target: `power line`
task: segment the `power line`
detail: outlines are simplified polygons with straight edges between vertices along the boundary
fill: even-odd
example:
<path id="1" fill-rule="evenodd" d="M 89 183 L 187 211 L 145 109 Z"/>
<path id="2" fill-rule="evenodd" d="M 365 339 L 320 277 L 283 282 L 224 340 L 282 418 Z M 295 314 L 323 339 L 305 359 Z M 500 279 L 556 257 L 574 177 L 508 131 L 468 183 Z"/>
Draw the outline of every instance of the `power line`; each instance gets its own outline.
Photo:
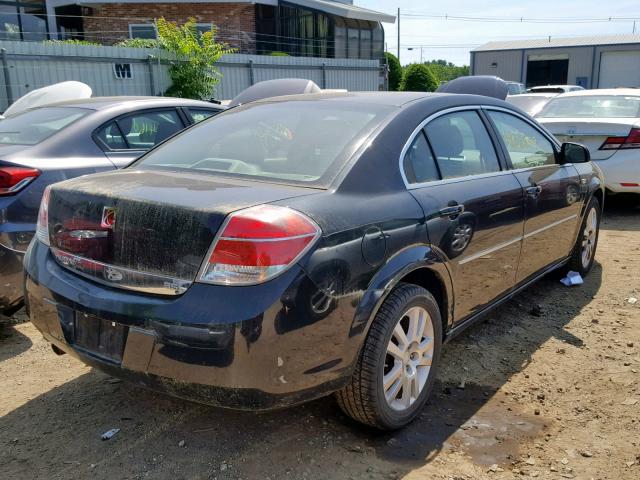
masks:
<path id="1" fill-rule="evenodd" d="M 585 23 L 599 23 L 622 22 L 628 22 L 640 20 L 640 15 L 636 16 L 623 17 L 619 16 L 599 17 L 574 17 L 570 18 L 564 17 L 549 17 L 545 18 L 525 17 L 477 16 L 464 16 L 444 14 L 403 13 L 402 16 L 409 20 L 418 19 L 426 19 L 450 21 L 473 22 L 519 23 L 555 23 L 562 24 Z"/>

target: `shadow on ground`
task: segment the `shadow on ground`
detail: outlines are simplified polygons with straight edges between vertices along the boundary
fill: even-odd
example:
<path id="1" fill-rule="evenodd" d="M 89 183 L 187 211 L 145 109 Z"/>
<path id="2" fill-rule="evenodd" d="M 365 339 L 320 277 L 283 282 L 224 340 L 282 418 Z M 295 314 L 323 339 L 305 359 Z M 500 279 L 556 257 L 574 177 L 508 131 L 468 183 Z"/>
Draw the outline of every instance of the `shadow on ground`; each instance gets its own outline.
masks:
<path id="1" fill-rule="evenodd" d="M 15 329 L 13 321 L 9 319 L 5 320 L 3 318 L 0 322 L 0 363 L 7 359 L 20 354 L 28 350 L 33 345 L 30 339 Z"/>
<path id="2" fill-rule="evenodd" d="M 383 478 L 398 477 L 430 461 L 443 449 L 456 449 L 469 455 L 480 465 L 503 464 L 518 455 L 518 447 L 526 439 L 541 436 L 551 420 L 532 412 L 508 408 L 502 403 L 504 391 L 498 392 L 513 375 L 524 368 L 541 345 L 553 338 L 579 348 L 582 341 L 563 329 L 594 296 L 601 284 L 602 269 L 597 263 L 582 288 L 567 289 L 552 277 L 544 279 L 489 315 L 487 321 L 472 328 L 445 347 L 442 370 L 431 400 L 418 420 L 406 429 L 393 433 L 380 433 L 360 426 L 348 420 L 340 411 L 331 397 L 304 406 L 283 411 L 259 414 L 226 411 L 172 399 L 118 381 L 96 371 L 83 375 L 28 402 L 0 419 L 0 470 L 5 478 L 82 478 L 90 475 L 95 478 L 267 478 L 341 478 L 356 477 Z M 108 442 L 100 441 L 100 434 L 111 428 L 120 428 L 121 432 Z"/>

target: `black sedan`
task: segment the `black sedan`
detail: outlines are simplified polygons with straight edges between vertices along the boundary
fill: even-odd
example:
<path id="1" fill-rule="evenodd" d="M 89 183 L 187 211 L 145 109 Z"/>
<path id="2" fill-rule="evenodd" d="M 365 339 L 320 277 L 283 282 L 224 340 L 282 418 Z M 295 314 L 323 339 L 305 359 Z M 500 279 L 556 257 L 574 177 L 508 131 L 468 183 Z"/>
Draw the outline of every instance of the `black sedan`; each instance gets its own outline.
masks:
<path id="1" fill-rule="evenodd" d="M 70 101 L 32 109 L 0 120 L 0 313 L 10 314 L 21 307 L 23 293 L 22 270 L 22 257 L 34 234 L 38 210 L 45 187 L 56 182 L 91 173 L 113 170 L 127 165 L 152 147 L 191 124 L 215 114 L 221 110 L 221 106 L 205 102 L 172 98 L 144 97 L 98 97 L 90 99 Z"/>
<path id="2" fill-rule="evenodd" d="M 560 143 L 532 119 L 502 100 L 470 95 L 403 93 L 325 93 L 275 98 L 233 108 L 178 135 L 121 171 L 94 175 L 56 184 L 46 192 L 40 211 L 36 241 L 32 242 L 25 259 L 27 292 L 33 322 L 58 353 L 69 353 L 87 364 L 157 390 L 215 405 L 241 409 L 271 409 L 297 404 L 335 392 L 342 409 L 356 420 L 385 430 L 401 427 L 417 416 L 432 388 L 443 344 L 494 307 L 549 272 L 563 267 L 586 275 L 593 265 L 603 201 L 603 179 L 583 146 Z"/>

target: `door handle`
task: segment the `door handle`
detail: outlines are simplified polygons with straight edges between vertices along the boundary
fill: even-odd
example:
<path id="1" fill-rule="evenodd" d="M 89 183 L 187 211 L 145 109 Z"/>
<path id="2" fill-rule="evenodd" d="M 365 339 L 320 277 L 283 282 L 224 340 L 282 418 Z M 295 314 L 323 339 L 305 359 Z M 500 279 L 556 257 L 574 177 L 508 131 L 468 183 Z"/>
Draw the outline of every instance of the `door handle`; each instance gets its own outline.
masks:
<path id="1" fill-rule="evenodd" d="M 531 187 L 527 187 L 526 190 L 527 195 L 534 197 L 537 197 L 542 191 L 542 187 L 540 186 L 529 186 Z"/>
<path id="2" fill-rule="evenodd" d="M 440 217 L 454 217 L 459 215 L 464 212 L 464 205 L 460 204 L 456 204 L 458 205 L 451 205 L 444 208 L 440 209 L 438 213 Z"/>

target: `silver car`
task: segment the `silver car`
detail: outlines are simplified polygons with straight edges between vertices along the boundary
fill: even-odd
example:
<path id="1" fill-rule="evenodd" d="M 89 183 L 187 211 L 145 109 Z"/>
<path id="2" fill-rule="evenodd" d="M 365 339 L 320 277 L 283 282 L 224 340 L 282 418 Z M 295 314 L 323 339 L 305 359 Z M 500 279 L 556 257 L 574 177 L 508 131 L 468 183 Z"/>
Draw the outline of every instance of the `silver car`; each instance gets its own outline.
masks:
<path id="1" fill-rule="evenodd" d="M 0 120 L 0 313 L 9 314 L 21 307 L 23 293 L 22 257 L 35 232 L 38 210 L 44 189 L 50 184 L 82 175 L 116 169 L 125 166 L 156 145 L 187 127 L 221 111 L 222 106 L 207 102 L 172 98 L 148 97 L 97 97 L 88 99 L 69 101 L 28 110 Z"/>

